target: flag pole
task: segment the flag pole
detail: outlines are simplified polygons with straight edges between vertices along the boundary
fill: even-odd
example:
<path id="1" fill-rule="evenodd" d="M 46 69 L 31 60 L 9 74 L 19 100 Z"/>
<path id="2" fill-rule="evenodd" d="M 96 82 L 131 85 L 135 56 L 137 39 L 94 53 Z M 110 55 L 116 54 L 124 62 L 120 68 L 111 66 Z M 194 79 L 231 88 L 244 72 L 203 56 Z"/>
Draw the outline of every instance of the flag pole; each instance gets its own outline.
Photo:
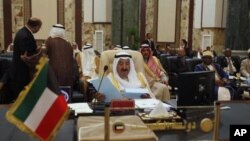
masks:
<path id="1" fill-rule="evenodd" d="M 215 116 L 214 123 L 215 121 L 214 130 L 213 139 L 214 141 L 218 141 L 219 135 L 219 128 L 220 114 L 220 102 L 217 101 L 215 104 Z"/>
<path id="2" fill-rule="evenodd" d="M 105 105 L 105 110 L 104 125 L 104 132 L 105 134 L 104 135 L 105 141 L 110 141 L 110 121 L 109 123 L 110 119 L 110 110 L 108 106 L 109 105 Z"/>

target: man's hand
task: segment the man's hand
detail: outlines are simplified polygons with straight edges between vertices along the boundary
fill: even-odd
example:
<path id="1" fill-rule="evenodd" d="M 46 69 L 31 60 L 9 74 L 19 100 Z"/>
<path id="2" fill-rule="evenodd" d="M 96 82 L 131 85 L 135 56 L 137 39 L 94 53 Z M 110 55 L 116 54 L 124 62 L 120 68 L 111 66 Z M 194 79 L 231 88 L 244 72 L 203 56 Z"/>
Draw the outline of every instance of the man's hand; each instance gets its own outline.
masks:
<path id="1" fill-rule="evenodd" d="M 105 99 L 105 95 L 101 93 L 97 93 L 95 98 L 96 98 L 98 102 L 103 102 Z"/>
<path id="2" fill-rule="evenodd" d="M 151 98 L 149 94 L 142 94 L 140 97 L 143 99 L 150 98 Z"/>
<path id="3" fill-rule="evenodd" d="M 215 81 L 216 85 L 221 86 L 225 86 L 225 82 L 221 80 L 217 80 Z"/>
<path id="4" fill-rule="evenodd" d="M 168 85 L 168 81 L 167 80 L 163 80 L 162 83 L 166 85 Z"/>

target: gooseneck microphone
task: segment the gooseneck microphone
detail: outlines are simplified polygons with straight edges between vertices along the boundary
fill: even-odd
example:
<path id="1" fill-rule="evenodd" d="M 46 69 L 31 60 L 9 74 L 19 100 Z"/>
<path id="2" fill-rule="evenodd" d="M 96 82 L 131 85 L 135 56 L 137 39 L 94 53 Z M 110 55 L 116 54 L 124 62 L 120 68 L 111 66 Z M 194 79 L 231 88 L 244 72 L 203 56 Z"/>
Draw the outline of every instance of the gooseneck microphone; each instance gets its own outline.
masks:
<path id="1" fill-rule="evenodd" d="M 96 93 L 94 97 L 93 109 L 93 113 L 95 113 L 97 100 L 97 96 L 100 90 L 101 85 L 105 74 L 108 69 L 108 67 L 106 64 L 103 69 L 103 74 L 102 74 L 100 82 Z"/>
<path id="2" fill-rule="evenodd" d="M 104 75 L 108 69 L 108 66 L 106 65 L 105 64 L 104 69 L 99 85 L 97 90 L 97 94 L 99 92 L 102 81 L 104 77 Z"/>

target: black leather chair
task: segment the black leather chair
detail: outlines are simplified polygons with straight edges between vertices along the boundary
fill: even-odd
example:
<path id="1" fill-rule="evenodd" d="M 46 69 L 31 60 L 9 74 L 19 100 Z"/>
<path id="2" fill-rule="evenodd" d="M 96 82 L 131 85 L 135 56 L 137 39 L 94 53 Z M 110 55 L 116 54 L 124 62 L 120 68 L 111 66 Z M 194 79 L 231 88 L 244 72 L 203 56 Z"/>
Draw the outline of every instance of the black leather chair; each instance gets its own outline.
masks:
<path id="1" fill-rule="evenodd" d="M 12 100 L 7 95 L 9 94 L 8 90 L 8 85 L 5 84 L 9 81 L 9 71 L 12 61 L 12 55 L 10 54 L 9 53 L 6 57 L 6 54 L 1 54 L 0 57 L 0 79 L 1 83 L 4 83 L 4 85 L 0 90 L 0 104 L 7 104 L 12 102 Z"/>
<path id="2" fill-rule="evenodd" d="M 73 89 L 71 100 L 72 103 L 82 102 L 86 102 L 86 100 L 87 102 L 86 97 L 84 93 L 83 86 L 82 88 L 83 82 L 81 81 L 79 81 L 77 85 L 76 83 L 77 86 Z"/>
<path id="3" fill-rule="evenodd" d="M 165 70 L 166 70 L 164 66 L 165 66 L 167 57 L 171 56 L 169 55 L 171 54 L 160 54 L 159 59 L 161 63 Z"/>
<path id="4" fill-rule="evenodd" d="M 165 62 L 166 61 L 164 65 L 165 65 L 164 69 L 167 71 L 169 78 L 169 84 L 171 87 L 170 91 L 172 91 L 170 92 L 174 95 L 176 94 L 177 86 L 177 76 L 178 76 L 176 68 L 177 66 L 176 67 L 177 61 L 177 56 L 169 56 L 165 58 Z"/>
<path id="5" fill-rule="evenodd" d="M 195 66 L 198 64 L 202 63 L 202 59 L 196 58 L 187 58 L 186 60 L 189 73 L 190 72 L 194 71 Z"/>

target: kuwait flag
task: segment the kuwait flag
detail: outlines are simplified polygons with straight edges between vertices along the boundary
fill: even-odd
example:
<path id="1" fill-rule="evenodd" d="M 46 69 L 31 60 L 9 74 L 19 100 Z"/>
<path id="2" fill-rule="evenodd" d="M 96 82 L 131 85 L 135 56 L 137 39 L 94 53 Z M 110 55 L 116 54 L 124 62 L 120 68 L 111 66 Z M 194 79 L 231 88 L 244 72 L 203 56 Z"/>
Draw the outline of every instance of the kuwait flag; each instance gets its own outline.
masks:
<path id="1" fill-rule="evenodd" d="M 6 114 L 6 118 L 15 125 L 21 130 L 42 140 L 50 140 L 54 138 L 57 131 L 63 123 L 66 118 L 68 117 L 69 113 L 68 107 L 64 97 L 56 94 L 51 90 L 47 87 L 48 71 L 48 58 L 43 57 L 39 60 L 39 64 L 36 66 L 38 71 L 36 72 L 34 77 L 32 81 L 20 92 L 19 96 L 15 102 Z"/>

